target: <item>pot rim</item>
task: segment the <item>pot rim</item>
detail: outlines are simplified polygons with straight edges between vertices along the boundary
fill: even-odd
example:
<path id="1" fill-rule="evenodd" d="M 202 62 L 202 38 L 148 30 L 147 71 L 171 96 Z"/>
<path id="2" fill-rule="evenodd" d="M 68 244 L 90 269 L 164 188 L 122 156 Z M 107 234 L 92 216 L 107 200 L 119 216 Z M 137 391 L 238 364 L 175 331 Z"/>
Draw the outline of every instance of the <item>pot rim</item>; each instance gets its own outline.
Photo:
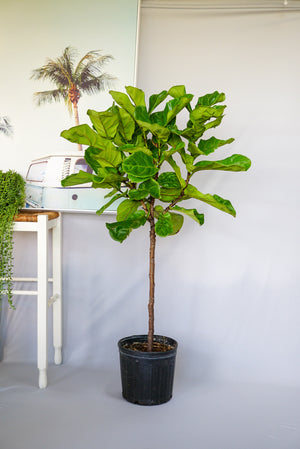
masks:
<path id="1" fill-rule="evenodd" d="M 139 351 L 126 348 L 123 347 L 123 344 L 135 341 L 139 342 L 143 342 L 147 341 L 148 336 L 145 334 L 141 335 L 134 335 L 122 338 L 118 342 L 118 347 L 121 354 L 126 354 L 127 356 L 131 356 L 137 358 L 149 358 L 153 359 L 158 358 L 167 358 L 172 357 L 176 354 L 178 345 L 177 341 L 173 338 L 159 335 L 154 335 L 154 341 L 166 341 L 166 343 L 172 345 L 173 347 L 170 351 L 155 352 L 151 352 Z"/>

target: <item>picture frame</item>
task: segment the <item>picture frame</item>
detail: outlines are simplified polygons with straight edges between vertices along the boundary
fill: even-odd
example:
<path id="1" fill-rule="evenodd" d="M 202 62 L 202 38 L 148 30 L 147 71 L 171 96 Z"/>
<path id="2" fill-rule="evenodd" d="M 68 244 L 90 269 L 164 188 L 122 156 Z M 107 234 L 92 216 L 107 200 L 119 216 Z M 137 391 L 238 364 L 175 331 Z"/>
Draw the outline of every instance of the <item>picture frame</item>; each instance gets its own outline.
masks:
<path id="1" fill-rule="evenodd" d="M 62 101 L 45 102 L 38 107 L 34 99 L 34 93 L 48 91 L 57 87 L 48 78 L 35 80 L 33 74 L 37 69 L 61 58 L 66 48 L 70 47 L 76 56 L 74 60 L 74 68 L 86 53 L 97 51 L 99 55 L 108 57 L 102 71 L 113 77 L 103 91 L 87 95 L 81 95 L 78 104 L 80 124 L 91 124 L 86 113 L 89 108 L 98 111 L 104 110 L 112 105 L 112 99 L 108 92 L 110 87 L 114 90 L 124 90 L 125 85 L 136 85 L 140 0 L 88 0 L 84 3 L 70 0 L 52 0 L 50 4 L 36 0 L 28 0 L 23 4 L 12 0 L 1 7 L 0 40 L 6 43 L 0 51 L 3 60 L 9 69 L 2 71 L 0 87 L 1 106 L 0 115 L 9 118 L 13 130 L 10 136 L 0 133 L 0 146 L 2 150 L 2 170 L 14 170 L 20 173 L 26 181 L 26 208 L 56 210 L 67 212 L 93 213 L 102 206 L 107 192 L 100 189 L 94 189 L 89 185 L 74 186 L 74 188 L 63 188 L 60 181 L 65 177 L 80 170 L 90 170 L 84 159 L 84 150 L 78 151 L 77 146 L 63 139 L 60 135 L 63 130 L 75 126 L 74 117 Z M 115 203 L 107 212 L 113 214 L 119 204 Z"/>

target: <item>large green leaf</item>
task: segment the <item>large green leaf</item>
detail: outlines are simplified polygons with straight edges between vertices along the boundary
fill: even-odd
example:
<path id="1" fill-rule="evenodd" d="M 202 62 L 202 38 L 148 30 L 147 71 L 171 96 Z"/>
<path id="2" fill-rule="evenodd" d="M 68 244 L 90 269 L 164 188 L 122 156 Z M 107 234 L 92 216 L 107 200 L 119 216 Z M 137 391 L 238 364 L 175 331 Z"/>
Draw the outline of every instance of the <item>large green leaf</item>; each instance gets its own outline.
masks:
<path id="1" fill-rule="evenodd" d="M 145 99 L 145 95 L 143 91 L 142 90 L 132 86 L 126 86 L 126 90 L 129 95 L 136 106 L 142 106 L 146 107 Z"/>
<path id="2" fill-rule="evenodd" d="M 212 206 L 233 216 L 236 216 L 236 213 L 230 201 L 223 198 L 217 195 L 205 194 L 201 193 L 195 186 L 190 185 L 189 184 L 185 190 L 185 192 L 184 199 L 193 198 L 197 199 L 206 203 Z"/>
<path id="3" fill-rule="evenodd" d="M 171 215 L 170 213 L 166 213 L 160 215 L 155 225 L 155 230 L 157 235 L 161 237 L 165 237 L 169 235 L 172 235 L 173 231 L 173 228 L 171 220 Z"/>
<path id="4" fill-rule="evenodd" d="M 168 94 L 174 98 L 176 98 L 184 96 L 186 93 L 186 89 L 184 85 L 178 85 L 171 87 L 168 92 Z"/>
<path id="5" fill-rule="evenodd" d="M 133 117 L 135 109 L 134 105 L 131 102 L 128 96 L 124 93 L 116 91 L 110 90 L 109 92 L 112 97 L 116 102 L 119 105 L 124 109 Z"/>
<path id="6" fill-rule="evenodd" d="M 121 243 L 126 239 L 132 230 L 138 228 L 146 223 L 146 216 L 144 211 L 138 210 L 131 215 L 127 220 L 114 222 L 115 223 L 106 223 L 106 227 L 108 228 L 110 236 L 115 240 Z"/>
<path id="7" fill-rule="evenodd" d="M 121 164 L 122 160 L 122 154 L 118 151 L 114 148 L 101 151 L 93 147 L 89 147 L 85 152 L 85 158 L 87 162 L 93 169 L 101 167 L 116 167 Z"/>
<path id="8" fill-rule="evenodd" d="M 157 180 L 160 185 L 160 186 L 168 188 L 179 188 L 179 190 L 181 186 L 179 181 L 176 175 L 176 173 L 172 172 L 163 172 L 158 178 L 158 180 Z"/>
<path id="9" fill-rule="evenodd" d="M 98 182 L 98 180 L 94 180 L 93 185 L 93 187 L 98 188 L 98 187 L 102 188 L 106 188 L 103 186 L 104 182 L 105 184 L 109 184 L 110 186 L 119 187 L 120 185 L 124 180 L 124 179 L 121 175 L 112 173 L 110 173 L 103 177 L 101 182 Z"/>
<path id="10" fill-rule="evenodd" d="M 163 102 L 168 95 L 168 92 L 165 90 L 157 94 L 151 95 L 149 99 L 149 114 L 160 104 Z"/>
<path id="11" fill-rule="evenodd" d="M 177 234 L 180 230 L 182 226 L 184 221 L 184 217 L 180 214 L 170 212 L 172 228 L 172 233 L 171 235 Z"/>
<path id="12" fill-rule="evenodd" d="M 119 119 L 117 114 L 110 111 L 99 112 L 88 109 L 87 113 L 97 132 L 100 136 L 105 138 L 110 139 L 114 138 L 119 124 Z"/>
<path id="13" fill-rule="evenodd" d="M 235 171 L 247 171 L 251 165 L 251 161 L 245 156 L 239 154 L 235 154 L 223 160 L 215 161 L 201 161 L 195 164 L 193 171 L 194 173 L 201 170 L 212 170 Z"/>
<path id="14" fill-rule="evenodd" d="M 179 214 L 167 212 L 168 213 L 162 213 L 159 215 L 155 225 L 155 228 L 156 234 L 162 237 L 173 235 L 179 232 L 183 224 L 184 220 L 183 216 Z"/>
<path id="15" fill-rule="evenodd" d="M 163 152 L 162 159 L 162 160 L 166 160 L 167 158 L 171 156 L 177 152 L 178 152 L 185 147 L 184 142 L 181 141 L 181 138 L 176 145 L 169 150 Z M 176 142 L 175 140 L 174 143 Z"/>
<path id="16" fill-rule="evenodd" d="M 124 193 L 119 193 L 114 196 L 105 204 L 98 210 L 97 210 L 96 214 L 100 215 L 111 205 L 120 198 L 124 196 L 126 194 Z"/>
<path id="17" fill-rule="evenodd" d="M 153 179 L 149 179 L 149 180 L 142 182 L 139 186 L 137 190 L 131 190 L 129 191 L 129 195 L 130 199 L 135 200 L 141 200 L 146 198 L 150 195 L 154 198 L 160 198 L 160 187 L 158 183 L 158 182 Z"/>
<path id="18" fill-rule="evenodd" d="M 108 167 L 102 168 L 104 167 L 99 167 L 97 171 L 97 178 L 96 183 L 94 180 L 94 186 L 97 187 L 99 183 L 112 183 L 117 185 L 118 187 L 121 182 L 125 181 L 122 175 L 120 175 L 116 169 L 112 167 Z M 100 187 L 104 188 L 103 187 L 102 184 Z"/>
<path id="19" fill-rule="evenodd" d="M 222 117 L 224 110 L 226 106 L 212 106 L 214 107 L 200 105 L 195 108 L 195 109 L 191 111 L 190 115 L 190 119 L 194 124 L 197 123 L 201 124 L 208 120 L 212 118 L 217 118 Z"/>
<path id="20" fill-rule="evenodd" d="M 217 103 L 225 101 L 225 95 L 224 93 L 220 93 L 217 91 L 214 92 L 210 94 L 207 94 L 203 96 L 198 98 L 197 105 L 208 106 L 212 106 Z"/>
<path id="21" fill-rule="evenodd" d="M 147 121 L 136 119 L 136 121 L 140 127 L 142 127 L 145 131 L 149 131 L 160 139 L 164 142 L 167 142 L 168 139 L 170 134 L 170 130 L 169 129 L 162 126 L 157 123 L 150 123 Z"/>
<path id="22" fill-rule="evenodd" d="M 149 179 L 157 173 L 157 169 L 154 164 L 152 157 L 143 152 L 139 151 L 130 156 L 124 160 L 123 165 L 123 169 L 128 175 L 129 179 L 134 182 L 138 182 L 143 181 Z"/>
<path id="23" fill-rule="evenodd" d="M 207 155 L 213 152 L 218 148 L 221 146 L 232 143 L 235 140 L 232 138 L 225 140 L 221 140 L 214 137 L 212 137 L 206 140 L 202 139 L 198 142 L 198 147 L 201 152 L 201 154 L 203 154 Z"/>
<path id="24" fill-rule="evenodd" d="M 175 117 L 176 117 L 179 112 L 190 103 L 193 98 L 193 95 L 189 94 L 187 94 L 183 96 L 178 98 L 175 98 L 167 103 L 165 107 L 165 111 L 167 114 L 167 119 L 166 124 L 170 123 L 171 120 Z"/>
<path id="25" fill-rule="evenodd" d="M 185 214 L 197 222 L 198 224 L 203 225 L 204 223 L 204 214 L 200 214 L 196 209 L 187 209 L 176 205 L 176 206 L 173 207 L 172 210 L 176 210 L 181 212 Z"/>
<path id="26" fill-rule="evenodd" d="M 126 199 L 120 203 L 117 209 L 117 221 L 123 221 L 129 218 L 138 208 L 140 204 L 137 202 Z"/>
<path id="27" fill-rule="evenodd" d="M 194 158 L 198 157 L 200 155 L 204 155 L 205 153 L 201 150 L 199 149 L 195 143 L 191 142 L 189 142 L 188 146 L 188 150 Z"/>
<path id="28" fill-rule="evenodd" d="M 150 117 L 151 123 L 155 123 L 163 127 L 166 125 L 167 121 L 167 113 L 164 109 L 164 111 L 159 111 L 151 114 Z"/>
<path id="29" fill-rule="evenodd" d="M 137 152 L 140 151 L 152 157 L 152 151 L 148 148 L 144 146 L 138 146 L 135 144 L 126 144 L 121 146 L 117 149 L 123 152 L 132 154 Z"/>
<path id="30" fill-rule="evenodd" d="M 159 198 L 160 196 L 160 188 L 159 184 L 156 180 L 152 179 L 150 179 L 140 184 L 140 188 L 145 190 L 148 191 L 151 196 L 155 198 Z"/>
<path id="31" fill-rule="evenodd" d="M 118 108 L 119 118 L 119 127 L 118 129 L 121 135 L 125 140 L 129 141 L 133 138 L 132 137 L 135 130 L 135 122 L 131 115 L 125 110 L 121 108 Z"/>
<path id="32" fill-rule="evenodd" d="M 219 117 L 214 120 L 212 120 L 209 122 L 205 124 L 205 130 L 206 130 L 217 127 L 218 126 L 219 126 L 222 121 L 223 117 L 223 115 Z"/>
<path id="33" fill-rule="evenodd" d="M 146 190 L 138 189 L 134 189 L 136 190 L 129 190 L 128 194 L 130 199 L 132 200 L 139 201 L 144 199 L 148 197 L 149 196 L 149 192 Z"/>
<path id="34" fill-rule="evenodd" d="M 102 137 L 95 131 L 86 124 L 73 127 L 68 130 L 64 130 L 60 135 L 71 142 L 87 145 L 93 146 L 105 150 L 103 149 L 113 148 L 113 145 L 110 140 L 108 140 Z"/>
<path id="35" fill-rule="evenodd" d="M 198 123 L 194 123 L 193 126 L 190 126 L 185 129 L 186 130 L 180 131 L 180 136 L 181 136 L 187 139 L 192 142 L 195 142 L 202 136 L 206 129 L 204 125 Z"/>
<path id="36" fill-rule="evenodd" d="M 88 183 L 93 182 L 93 181 L 98 178 L 94 175 L 81 170 L 78 173 L 69 175 L 61 181 L 61 185 L 64 187 L 71 186 Z"/>
<path id="37" fill-rule="evenodd" d="M 174 171 L 182 188 L 186 186 L 186 182 L 182 177 L 180 169 L 181 168 L 177 165 L 172 156 L 168 157 L 166 157 L 166 161 L 170 164 Z"/>
<path id="38" fill-rule="evenodd" d="M 161 188 L 160 193 L 160 200 L 167 203 L 171 202 L 180 197 L 181 193 L 182 193 L 182 189 L 176 188 Z"/>
<path id="39" fill-rule="evenodd" d="M 134 117 L 137 122 L 145 122 L 150 124 L 151 122 L 151 121 L 150 117 L 146 108 L 146 106 L 138 106 L 135 108 Z"/>

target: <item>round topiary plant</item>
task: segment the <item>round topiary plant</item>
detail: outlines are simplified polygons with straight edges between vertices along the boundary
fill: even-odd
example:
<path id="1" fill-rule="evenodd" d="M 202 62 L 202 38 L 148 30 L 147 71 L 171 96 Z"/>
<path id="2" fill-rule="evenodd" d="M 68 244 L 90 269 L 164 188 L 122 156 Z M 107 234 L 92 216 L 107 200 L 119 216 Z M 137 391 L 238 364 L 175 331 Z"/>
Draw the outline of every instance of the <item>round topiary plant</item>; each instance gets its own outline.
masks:
<path id="1" fill-rule="evenodd" d="M 0 171 L 0 301 L 5 293 L 7 296 L 10 307 L 14 308 L 12 301 L 12 282 L 13 260 L 13 221 L 14 217 L 25 204 L 25 182 L 22 176 L 17 172 L 10 170 L 11 171 L 4 172 Z"/>

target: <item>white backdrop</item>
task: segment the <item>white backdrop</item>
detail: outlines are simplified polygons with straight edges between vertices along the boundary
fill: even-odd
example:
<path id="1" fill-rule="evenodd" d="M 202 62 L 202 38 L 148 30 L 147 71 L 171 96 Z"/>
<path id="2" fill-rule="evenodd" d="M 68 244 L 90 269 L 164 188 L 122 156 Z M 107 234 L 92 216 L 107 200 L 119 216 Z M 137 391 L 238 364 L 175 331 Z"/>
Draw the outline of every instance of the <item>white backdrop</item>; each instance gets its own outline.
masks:
<path id="1" fill-rule="evenodd" d="M 252 167 L 249 172 L 240 174 L 211 172 L 197 177 L 199 189 L 231 200 L 237 211 L 235 219 L 203 204 L 206 222 L 202 228 L 187 219 L 180 235 L 158 240 L 156 292 L 156 332 L 177 338 L 179 342 L 178 368 L 184 376 L 196 379 L 243 381 L 300 385 L 300 370 L 299 233 L 299 140 L 300 64 L 299 59 L 300 13 L 271 13 L 183 11 L 142 9 L 138 69 L 138 85 L 149 94 L 168 88 L 174 84 L 186 84 L 187 90 L 196 96 L 217 90 L 226 92 L 227 113 L 222 125 L 214 134 L 220 138 L 235 137 L 236 141 L 226 150 L 218 150 L 220 158 L 231 153 L 243 153 L 252 159 Z M 104 223 L 107 217 L 88 215 L 65 214 L 63 218 L 64 342 L 64 362 L 70 364 L 89 364 L 108 366 L 117 364 L 117 339 L 126 335 L 145 332 L 147 324 L 147 286 L 148 231 L 140 229 L 121 245 L 110 239 Z M 35 298 L 16 298 L 17 311 L 4 310 L 2 336 L 5 340 L 4 361 L 36 360 L 36 318 Z M 31 275 L 34 270 L 34 240 L 19 233 L 15 238 L 16 275 Z"/>

